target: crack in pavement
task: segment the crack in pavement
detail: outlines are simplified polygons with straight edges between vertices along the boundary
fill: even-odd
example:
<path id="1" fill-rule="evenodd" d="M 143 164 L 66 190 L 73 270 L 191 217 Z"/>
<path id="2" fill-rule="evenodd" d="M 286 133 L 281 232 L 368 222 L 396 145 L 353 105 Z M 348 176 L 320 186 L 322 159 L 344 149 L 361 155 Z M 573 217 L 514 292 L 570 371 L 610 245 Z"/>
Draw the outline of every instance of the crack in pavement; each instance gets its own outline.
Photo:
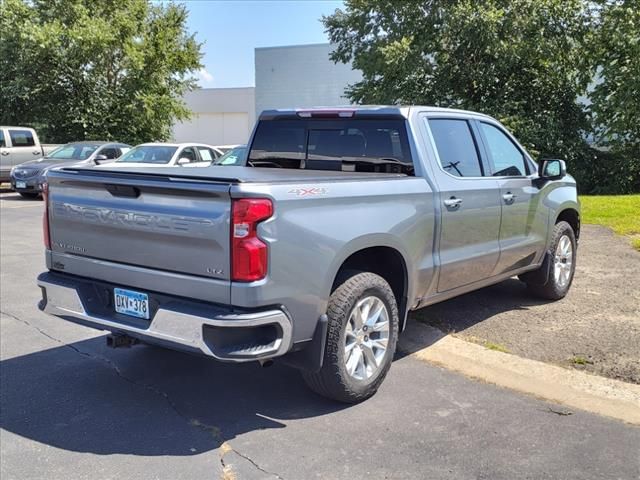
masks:
<path id="1" fill-rule="evenodd" d="M 203 423 L 196 419 L 190 419 L 188 415 L 184 414 L 166 392 L 163 391 L 152 385 L 131 378 L 125 375 L 115 362 L 108 358 L 81 350 L 74 346 L 66 343 L 59 339 L 51 335 L 37 326 L 13 314 L 1 310 L 0 313 L 25 325 L 39 333 L 50 340 L 70 349 L 80 355 L 103 363 L 110 367 L 116 374 L 121 379 L 137 387 L 142 388 L 163 398 L 172 411 L 191 426 L 209 433 L 219 445 L 220 453 L 220 460 L 223 470 L 223 480 L 230 480 L 235 478 L 235 474 L 233 474 L 231 465 L 227 465 L 223 457 L 228 453 L 232 452 L 247 461 L 258 470 L 265 474 L 270 475 L 280 480 L 285 480 L 279 474 L 272 472 L 266 470 L 248 456 L 238 451 L 232 447 L 225 441 L 221 431 L 218 427 Z"/>

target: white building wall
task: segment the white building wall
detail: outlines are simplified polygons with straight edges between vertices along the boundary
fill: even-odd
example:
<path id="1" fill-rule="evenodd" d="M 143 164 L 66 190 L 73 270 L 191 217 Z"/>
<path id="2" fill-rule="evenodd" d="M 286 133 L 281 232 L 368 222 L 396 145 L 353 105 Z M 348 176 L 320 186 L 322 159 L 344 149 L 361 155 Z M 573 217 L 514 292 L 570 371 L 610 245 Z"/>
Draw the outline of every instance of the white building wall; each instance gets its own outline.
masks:
<path id="1" fill-rule="evenodd" d="M 198 142 L 216 145 L 243 144 L 247 142 L 255 122 L 255 90 L 252 86 L 245 88 L 211 88 L 195 90 L 186 94 L 184 98 L 186 105 L 193 113 L 192 119 L 184 122 L 177 122 L 173 127 L 173 142 Z"/>
<path id="2" fill-rule="evenodd" d="M 345 86 L 361 80 L 361 72 L 352 69 L 350 64 L 335 63 L 328 57 L 334 47 L 329 44 L 316 44 L 295 46 L 255 48 L 255 109 L 257 116 L 262 110 L 278 108 L 296 108 L 318 106 L 336 106 L 351 103 L 344 96 Z"/>

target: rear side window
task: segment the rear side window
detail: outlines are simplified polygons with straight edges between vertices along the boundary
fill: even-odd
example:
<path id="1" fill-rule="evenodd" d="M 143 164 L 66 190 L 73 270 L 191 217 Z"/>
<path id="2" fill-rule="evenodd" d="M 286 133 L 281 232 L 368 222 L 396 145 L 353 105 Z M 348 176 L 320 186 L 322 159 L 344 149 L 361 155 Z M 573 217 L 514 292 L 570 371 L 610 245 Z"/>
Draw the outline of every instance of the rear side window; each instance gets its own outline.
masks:
<path id="1" fill-rule="evenodd" d="M 264 120 L 259 123 L 249 155 L 250 166 L 278 167 L 302 169 L 370 172 L 413 173 L 413 164 L 407 137 L 405 121 L 401 119 L 355 119 L 349 118 L 339 119 Z"/>
<path id="2" fill-rule="evenodd" d="M 494 173 L 493 176 L 523 176 L 527 174 L 524 155 L 504 132 L 492 125 L 484 122 L 480 123 L 482 131 L 486 140 Z"/>
<path id="3" fill-rule="evenodd" d="M 463 177 L 478 177 L 482 176 L 482 172 L 478 152 L 476 146 L 469 124 L 466 120 L 454 119 L 429 119 L 428 123 L 434 139 L 438 153 L 440 164 L 445 171 L 454 176 Z"/>
<path id="4" fill-rule="evenodd" d="M 28 147 L 35 146 L 35 141 L 32 132 L 28 130 L 9 130 L 11 141 L 13 147 Z"/>
<path id="5" fill-rule="evenodd" d="M 5 143 L 4 133 L 3 130 L 0 130 L 0 148 L 2 148 L 6 146 Z"/>
<path id="6" fill-rule="evenodd" d="M 204 161 L 212 161 L 215 157 L 216 159 L 215 154 L 211 149 L 204 147 L 198 147 L 198 151 L 203 162 Z"/>

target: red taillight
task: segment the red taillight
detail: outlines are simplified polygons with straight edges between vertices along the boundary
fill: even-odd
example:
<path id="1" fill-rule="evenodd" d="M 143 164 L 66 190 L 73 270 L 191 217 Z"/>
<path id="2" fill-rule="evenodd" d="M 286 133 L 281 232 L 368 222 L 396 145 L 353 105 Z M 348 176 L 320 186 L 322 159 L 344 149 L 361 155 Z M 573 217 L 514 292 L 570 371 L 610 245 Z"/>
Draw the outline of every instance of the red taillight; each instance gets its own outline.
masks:
<path id="1" fill-rule="evenodd" d="M 49 199 L 48 184 L 44 183 L 42 186 L 42 194 L 44 202 L 44 208 L 42 225 L 43 227 L 43 232 L 44 244 L 46 249 L 50 250 L 51 248 L 50 232 L 49 223 Z"/>
<path id="2" fill-rule="evenodd" d="M 268 263 L 268 247 L 257 235 L 257 224 L 273 215 L 273 205 L 271 200 L 262 198 L 233 199 L 232 210 L 231 239 L 232 259 L 232 281 L 258 281 L 266 276 Z"/>

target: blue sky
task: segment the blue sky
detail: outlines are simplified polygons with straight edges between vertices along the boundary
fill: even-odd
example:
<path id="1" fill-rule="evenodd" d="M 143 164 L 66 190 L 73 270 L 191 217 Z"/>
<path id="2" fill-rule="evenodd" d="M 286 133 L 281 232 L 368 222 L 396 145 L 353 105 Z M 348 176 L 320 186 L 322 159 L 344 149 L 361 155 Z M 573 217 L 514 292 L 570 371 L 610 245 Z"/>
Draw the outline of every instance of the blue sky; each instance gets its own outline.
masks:
<path id="1" fill-rule="evenodd" d="M 202 87 L 237 87 L 254 86 L 254 48 L 259 47 L 320 43 L 328 41 L 320 20 L 321 16 L 330 14 L 343 5 L 343 1 L 323 0 L 241 0 L 229 1 L 199 0 L 178 2 L 185 4 L 190 12 L 188 28 L 200 42 L 204 42 L 202 62 L 205 68 L 199 73 L 199 82 Z"/>

